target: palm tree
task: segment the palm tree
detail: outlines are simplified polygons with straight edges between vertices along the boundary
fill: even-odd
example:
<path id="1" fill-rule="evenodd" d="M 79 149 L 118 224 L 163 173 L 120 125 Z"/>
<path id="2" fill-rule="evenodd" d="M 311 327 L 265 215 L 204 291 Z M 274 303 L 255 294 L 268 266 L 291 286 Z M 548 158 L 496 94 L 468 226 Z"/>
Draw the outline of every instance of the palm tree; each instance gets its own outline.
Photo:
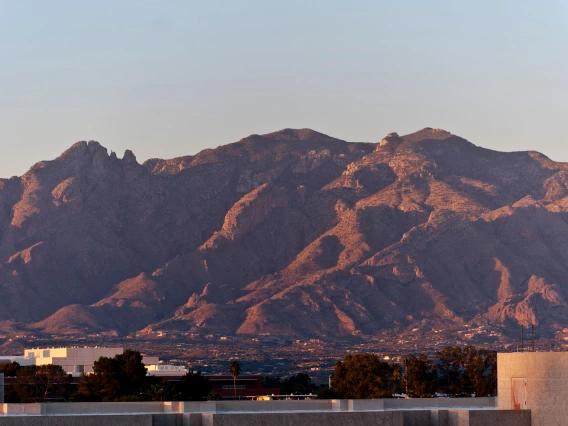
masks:
<path id="1" fill-rule="evenodd" d="M 238 376 L 241 372 L 241 367 L 238 361 L 236 360 L 232 360 L 228 368 L 229 371 L 233 378 L 234 382 L 234 391 L 235 401 L 237 396 L 236 387 L 236 380 Z"/>

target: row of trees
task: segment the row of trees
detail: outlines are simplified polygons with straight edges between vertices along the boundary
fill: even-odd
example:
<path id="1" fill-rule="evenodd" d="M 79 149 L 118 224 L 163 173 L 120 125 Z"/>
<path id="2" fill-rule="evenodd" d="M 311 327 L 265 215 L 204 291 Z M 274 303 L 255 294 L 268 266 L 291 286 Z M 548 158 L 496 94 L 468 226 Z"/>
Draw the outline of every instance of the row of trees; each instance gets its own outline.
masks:
<path id="1" fill-rule="evenodd" d="M 340 398 L 359 399 L 388 397 L 395 393 L 404 393 L 411 397 L 430 397 L 440 394 L 454 397 L 471 396 L 491 396 L 496 394 L 496 352 L 483 350 L 470 346 L 463 347 L 447 347 L 437 353 L 433 360 L 422 354 L 410 356 L 404 359 L 402 364 L 391 364 L 380 360 L 376 355 L 367 353 L 346 356 L 343 361 L 336 362 L 331 381 L 331 388 Z"/>
<path id="2" fill-rule="evenodd" d="M 278 388 L 281 395 L 288 395 L 293 394 L 297 395 L 319 394 L 321 393 L 321 387 L 314 383 L 309 375 L 304 373 L 299 373 L 283 379 L 281 377 L 269 376 L 264 376 L 263 385 L 266 388 Z"/>
<path id="3" fill-rule="evenodd" d="M 264 377 L 264 387 L 279 388 L 281 394 L 303 394 L 316 393 L 321 397 L 333 397 L 356 399 L 389 397 L 396 393 L 405 393 L 411 397 L 430 397 L 438 393 L 454 397 L 467 396 L 487 396 L 496 394 L 496 353 L 469 346 L 462 348 L 456 346 L 444 348 L 431 359 L 422 354 L 405 358 L 402 364 L 384 362 L 375 355 L 367 353 L 345 356 L 344 360 L 336 363 L 331 380 L 331 390 L 316 386 L 307 374 L 302 373 L 283 379 L 276 377 Z M 148 376 L 140 352 L 127 350 L 112 358 L 101 357 L 94 364 L 92 374 L 81 376 L 76 387 L 71 385 L 71 377 L 58 365 L 31 366 L 20 366 L 16 363 L 0 365 L 0 371 L 7 376 L 17 377 L 15 385 L 6 387 L 5 397 L 7 402 L 39 402 L 51 399 L 85 401 L 189 400 L 220 399 L 219 395 L 211 393 L 211 383 L 199 372 L 189 372 L 178 382 L 174 383 L 152 376 Z M 227 369 L 233 378 L 236 398 L 236 380 L 241 372 L 241 365 L 234 359 Z"/>
<path id="4" fill-rule="evenodd" d="M 21 366 L 17 363 L 1 364 L 0 370 L 5 376 L 16 377 L 16 383 L 5 388 L 5 402 L 44 402 L 48 400 L 102 401 L 185 400 L 219 399 L 219 395 L 211 394 L 211 385 L 208 379 L 199 372 L 189 372 L 178 382 L 174 383 L 152 376 L 148 376 L 140 352 L 127 350 L 123 353 L 112 358 L 102 357 L 93 364 L 93 374 L 81 376 L 76 387 L 71 385 L 71 377 L 59 365 Z"/>
<path id="5" fill-rule="evenodd" d="M 4 373 L 6 376 L 17 377 L 16 383 L 12 386 L 5 386 L 5 402 L 25 402 L 46 401 L 48 398 L 65 400 L 69 393 L 71 378 L 59 365 L 21 366 L 16 362 L 5 364 L 0 364 L 0 373 Z"/>

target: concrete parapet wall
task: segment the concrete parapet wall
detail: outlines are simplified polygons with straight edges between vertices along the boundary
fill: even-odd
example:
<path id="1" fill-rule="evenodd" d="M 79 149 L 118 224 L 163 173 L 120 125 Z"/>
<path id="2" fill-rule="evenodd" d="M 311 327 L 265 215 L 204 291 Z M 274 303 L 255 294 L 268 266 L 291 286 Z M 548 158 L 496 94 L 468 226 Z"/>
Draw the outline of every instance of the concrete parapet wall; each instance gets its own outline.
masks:
<path id="1" fill-rule="evenodd" d="M 461 409 L 495 409 L 497 404 L 496 398 L 426 398 L 424 399 L 381 399 L 359 400 L 311 400 L 289 401 L 221 401 L 193 402 L 180 402 L 184 405 L 180 412 L 220 413 L 225 412 L 260 412 L 311 411 L 371 411 L 394 410 L 402 410 Z"/>
<path id="2" fill-rule="evenodd" d="M 497 406 L 497 399 L 490 397 L 484 397 L 482 398 L 427 398 L 405 399 L 384 399 L 384 408 L 387 409 L 477 409 L 495 409 Z"/>
<path id="3" fill-rule="evenodd" d="M 531 414 L 529 410 L 495 410 L 491 411 L 479 410 L 448 410 L 447 424 L 438 424 L 438 426 L 464 426 L 531 426 Z"/>
<path id="4" fill-rule="evenodd" d="M 186 413 L 182 415 L 183 421 L 183 426 L 202 426 L 202 414 L 200 413 Z"/>
<path id="5" fill-rule="evenodd" d="M 273 400 L 269 401 L 218 401 L 196 402 L 183 402 L 183 412 L 221 413 L 224 412 L 268 412 L 303 411 L 334 411 L 334 405 L 337 409 L 341 404 L 336 400 Z"/>
<path id="6" fill-rule="evenodd" d="M 5 415 L 9 415 L 13 416 L 18 415 L 42 415 L 42 406 L 45 404 L 19 404 L 9 403 L 11 404 L 3 403 L 1 409 L 1 413 Z"/>
<path id="7" fill-rule="evenodd" d="M 385 412 L 362 412 L 358 413 L 342 412 L 302 413 L 248 413 L 244 414 L 214 413 L 203 414 L 202 419 L 202 426 L 247 426 L 251 425 L 258 426 L 349 426 L 405 426 L 404 421 L 404 413 L 400 411 Z"/>
<path id="8" fill-rule="evenodd" d="M 336 399 L 331 402 L 332 411 L 349 411 L 349 400 L 340 399 Z"/>
<path id="9" fill-rule="evenodd" d="M 180 402 L 79 402 L 71 403 L 59 402 L 57 403 L 8 404 L 2 404 L 2 414 L 11 415 L 53 415 L 108 414 L 149 413 L 180 412 Z"/>
<path id="10" fill-rule="evenodd" d="M 139 414 L 137 415 L 89 415 L 55 416 L 12 416 L 0 417 L 0 426 L 185 426 L 183 415 L 179 414 Z"/>
<path id="11" fill-rule="evenodd" d="M 408 410 L 402 411 L 403 415 L 403 426 L 423 426 L 428 425 L 435 426 L 431 424 L 431 414 L 429 410 Z"/>
<path id="12" fill-rule="evenodd" d="M 497 398 L 422 398 L 420 399 L 382 399 L 360 400 L 348 400 L 348 410 L 353 411 L 399 410 L 422 409 L 422 410 L 459 409 L 495 409 L 497 405 Z"/>
<path id="13" fill-rule="evenodd" d="M 448 410 L 431 410 L 430 413 L 430 425 L 433 426 L 449 426 L 449 414 Z"/>
<path id="14" fill-rule="evenodd" d="M 362 400 L 305 400 L 295 401 L 291 400 L 281 401 L 222 401 L 184 402 L 180 401 L 168 402 L 70 402 L 20 404 L 0 404 L 0 414 L 11 415 L 44 415 L 89 414 L 166 413 L 213 413 L 236 412 L 284 412 L 291 411 L 300 412 L 349 411 L 353 412 L 366 411 L 406 410 L 477 409 L 494 409 L 496 405 L 496 398 L 434 398 L 430 399 L 384 399 Z"/>
<path id="15" fill-rule="evenodd" d="M 147 426 L 323 426 L 443 426 L 531 426 L 530 410 L 509 411 L 483 410 L 393 410 L 394 411 L 339 412 L 335 411 L 319 412 L 246 412 L 142 414 L 128 414 L 54 415 L 34 415 L 0 416 L 0 426 Z"/>
<path id="16" fill-rule="evenodd" d="M 372 399 L 366 400 L 360 399 L 362 400 L 346 400 L 347 406 L 347 411 L 373 411 L 384 410 L 384 399 Z"/>

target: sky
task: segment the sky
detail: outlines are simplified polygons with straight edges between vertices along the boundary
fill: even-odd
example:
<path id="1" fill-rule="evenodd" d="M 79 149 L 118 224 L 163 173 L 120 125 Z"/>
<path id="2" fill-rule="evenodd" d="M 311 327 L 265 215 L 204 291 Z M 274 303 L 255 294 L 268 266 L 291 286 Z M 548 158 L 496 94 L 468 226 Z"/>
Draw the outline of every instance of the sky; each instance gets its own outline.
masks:
<path id="1" fill-rule="evenodd" d="M 253 133 L 262 134 L 285 128 L 310 128 L 347 141 L 377 142 L 390 132 L 410 133 L 426 127 L 443 128 L 480 146 L 503 151 L 538 150 L 557 161 L 568 161 L 568 149 L 565 128 L 568 99 L 568 1 L 479 0 L 470 2 L 429 0 L 372 1 L 302 0 L 269 1 L 79 0 L 0 0 L 0 178 L 22 174 L 38 161 L 53 159 L 78 140 L 96 140 L 121 157 L 126 149 L 132 149 L 140 162 L 152 157 L 171 158 L 236 141 Z"/>

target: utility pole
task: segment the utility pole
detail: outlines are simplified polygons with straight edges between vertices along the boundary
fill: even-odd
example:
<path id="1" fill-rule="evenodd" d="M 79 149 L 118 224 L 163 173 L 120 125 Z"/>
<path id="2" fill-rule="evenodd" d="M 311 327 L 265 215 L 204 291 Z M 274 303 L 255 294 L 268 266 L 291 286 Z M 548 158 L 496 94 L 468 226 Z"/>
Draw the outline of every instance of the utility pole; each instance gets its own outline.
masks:
<path id="1" fill-rule="evenodd" d="M 534 324 L 531 324 L 532 332 L 532 351 L 535 352 L 534 335 Z"/>
<path id="2" fill-rule="evenodd" d="M 524 352 L 524 325 L 521 325 L 521 352 Z"/>

